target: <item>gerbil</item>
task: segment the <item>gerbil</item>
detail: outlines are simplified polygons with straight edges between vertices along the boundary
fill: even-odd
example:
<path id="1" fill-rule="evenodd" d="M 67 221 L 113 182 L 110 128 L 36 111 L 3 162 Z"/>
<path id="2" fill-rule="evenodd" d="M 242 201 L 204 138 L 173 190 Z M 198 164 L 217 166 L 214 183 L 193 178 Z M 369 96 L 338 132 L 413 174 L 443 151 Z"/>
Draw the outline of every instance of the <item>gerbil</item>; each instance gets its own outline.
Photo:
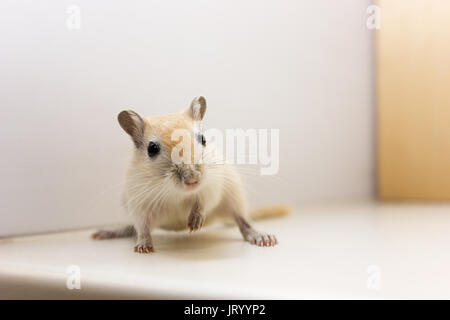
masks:
<path id="1" fill-rule="evenodd" d="M 260 246 L 274 246 L 278 242 L 274 235 L 259 232 L 252 228 L 248 221 L 250 215 L 239 175 L 231 165 L 217 160 L 214 145 L 206 140 L 198 126 L 206 111 L 206 101 L 204 97 L 196 97 L 186 110 L 176 113 L 145 118 L 132 110 L 122 111 L 118 116 L 118 121 L 125 132 L 130 135 L 134 144 L 134 156 L 128 169 L 123 200 L 123 205 L 133 220 L 133 225 L 114 231 L 98 231 L 91 236 L 95 239 L 108 239 L 137 235 L 137 241 L 133 251 L 141 253 L 149 253 L 155 251 L 150 232 L 156 227 L 171 230 L 179 230 L 188 229 L 194 232 L 217 218 L 235 221 L 244 239 L 253 244 Z M 203 161 L 194 164 L 174 163 L 171 156 L 173 149 L 178 142 L 171 139 L 175 129 L 183 129 L 189 132 L 192 145 L 197 144 L 202 154 Z M 266 209 L 262 214 L 267 215 L 267 211 L 273 215 L 286 213 L 286 208 Z"/>

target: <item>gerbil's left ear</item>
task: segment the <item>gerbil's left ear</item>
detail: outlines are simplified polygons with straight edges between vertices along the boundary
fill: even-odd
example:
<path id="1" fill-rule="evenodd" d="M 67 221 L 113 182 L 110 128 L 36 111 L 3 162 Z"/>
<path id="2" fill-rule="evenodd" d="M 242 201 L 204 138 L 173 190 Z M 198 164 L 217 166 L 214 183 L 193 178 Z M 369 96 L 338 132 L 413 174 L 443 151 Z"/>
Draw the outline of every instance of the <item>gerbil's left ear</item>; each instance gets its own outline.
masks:
<path id="1" fill-rule="evenodd" d="M 203 96 L 199 96 L 195 98 L 194 98 L 190 106 L 186 111 L 189 115 L 194 121 L 198 121 L 202 120 L 206 111 L 207 106 L 206 104 L 206 100 Z"/>

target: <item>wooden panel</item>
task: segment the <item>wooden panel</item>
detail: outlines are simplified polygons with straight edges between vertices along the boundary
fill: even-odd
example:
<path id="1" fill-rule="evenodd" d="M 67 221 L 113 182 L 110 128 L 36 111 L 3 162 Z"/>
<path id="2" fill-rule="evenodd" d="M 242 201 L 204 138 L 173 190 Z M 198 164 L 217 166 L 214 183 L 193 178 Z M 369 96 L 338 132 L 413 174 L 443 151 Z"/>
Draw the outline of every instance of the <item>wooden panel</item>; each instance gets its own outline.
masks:
<path id="1" fill-rule="evenodd" d="M 378 184 L 380 199 L 442 200 L 450 200 L 450 0 L 383 0 L 378 2 L 381 9 L 381 28 L 377 31 L 377 75 L 378 123 Z"/>

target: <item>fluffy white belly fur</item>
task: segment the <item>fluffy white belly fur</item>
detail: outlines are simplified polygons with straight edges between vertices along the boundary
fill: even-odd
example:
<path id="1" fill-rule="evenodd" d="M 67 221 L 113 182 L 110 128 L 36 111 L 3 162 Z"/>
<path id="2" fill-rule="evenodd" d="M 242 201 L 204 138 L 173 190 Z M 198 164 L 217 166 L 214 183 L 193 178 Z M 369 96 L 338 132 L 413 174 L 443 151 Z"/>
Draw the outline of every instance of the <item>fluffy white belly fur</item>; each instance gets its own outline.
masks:
<path id="1" fill-rule="evenodd" d="M 222 186 L 205 184 L 201 189 L 201 190 L 194 195 L 188 196 L 184 198 L 174 197 L 166 203 L 165 207 L 159 212 L 155 218 L 155 226 L 168 230 L 182 230 L 187 229 L 188 218 L 195 201 L 199 198 L 207 201 L 202 201 L 206 218 L 205 225 L 212 222 L 212 218 L 220 215 L 222 194 L 223 193 Z"/>

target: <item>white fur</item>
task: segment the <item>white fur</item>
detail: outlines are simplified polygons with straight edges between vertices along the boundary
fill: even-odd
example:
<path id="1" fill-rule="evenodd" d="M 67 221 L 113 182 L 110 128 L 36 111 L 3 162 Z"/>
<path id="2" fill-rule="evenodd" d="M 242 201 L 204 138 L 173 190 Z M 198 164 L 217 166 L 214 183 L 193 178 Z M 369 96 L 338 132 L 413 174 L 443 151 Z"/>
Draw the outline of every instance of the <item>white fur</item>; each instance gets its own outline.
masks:
<path id="1" fill-rule="evenodd" d="M 195 202 L 199 199 L 202 204 L 205 217 L 208 224 L 217 218 L 232 218 L 234 214 L 247 216 L 247 205 L 240 178 L 234 168 L 227 164 L 218 162 L 214 157 L 214 146 L 209 143 L 207 152 L 213 156 L 208 158 L 203 165 L 203 172 L 200 178 L 200 185 L 195 189 L 191 191 L 182 190 L 174 177 L 163 173 L 171 163 L 160 163 L 164 162 L 170 162 L 170 157 L 166 155 L 160 155 L 157 163 L 150 163 L 140 151 L 136 150 L 127 174 L 124 201 L 125 208 L 132 217 L 134 224 L 142 224 L 151 229 L 158 227 L 170 230 L 182 230 L 187 228 L 187 219 Z"/>
<path id="2" fill-rule="evenodd" d="M 220 218 L 225 222 L 236 222 L 245 240 L 260 246 L 274 246 L 277 242 L 275 236 L 255 231 L 247 221 L 248 209 L 240 178 L 234 168 L 218 159 L 215 147 L 210 141 L 204 146 L 199 136 L 201 129 L 199 122 L 203 119 L 206 109 L 206 100 L 202 97 L 196 97 L 187 111 L 144 119 L 138 114 L 131 110 L 122 111 L 118 117 L 120 125 L 131 137 L 135 145 L 134 154 L 127 173 L 123 201 L 123 205 L 131 217 L 137 236 L 137 241 L 134 251 L 141 253 L 148 253 L 153 251 L 151 232 L 154 228 L 159 227 L 170 230 L 181 230 L 189 228 L 192 232 Z M 201 160 L 193 156 L 194 164 L 185 164 L 190 161 L 184 152 L 187 162 L 172 161 L 172 152 L 176 150 L 175 155 L 179 154 L 177 141 L 172 141 L 172 133 L 180 128 L 186 130 L 192 146 L 201 150 Z M 102 239 L 132 235 L 133 228 L 128 227 L 117 231 L 100 231 L 92 235 L 96 239 Z M 148 152 L 148 145 L 159 146 L 159 152 Z"/>

